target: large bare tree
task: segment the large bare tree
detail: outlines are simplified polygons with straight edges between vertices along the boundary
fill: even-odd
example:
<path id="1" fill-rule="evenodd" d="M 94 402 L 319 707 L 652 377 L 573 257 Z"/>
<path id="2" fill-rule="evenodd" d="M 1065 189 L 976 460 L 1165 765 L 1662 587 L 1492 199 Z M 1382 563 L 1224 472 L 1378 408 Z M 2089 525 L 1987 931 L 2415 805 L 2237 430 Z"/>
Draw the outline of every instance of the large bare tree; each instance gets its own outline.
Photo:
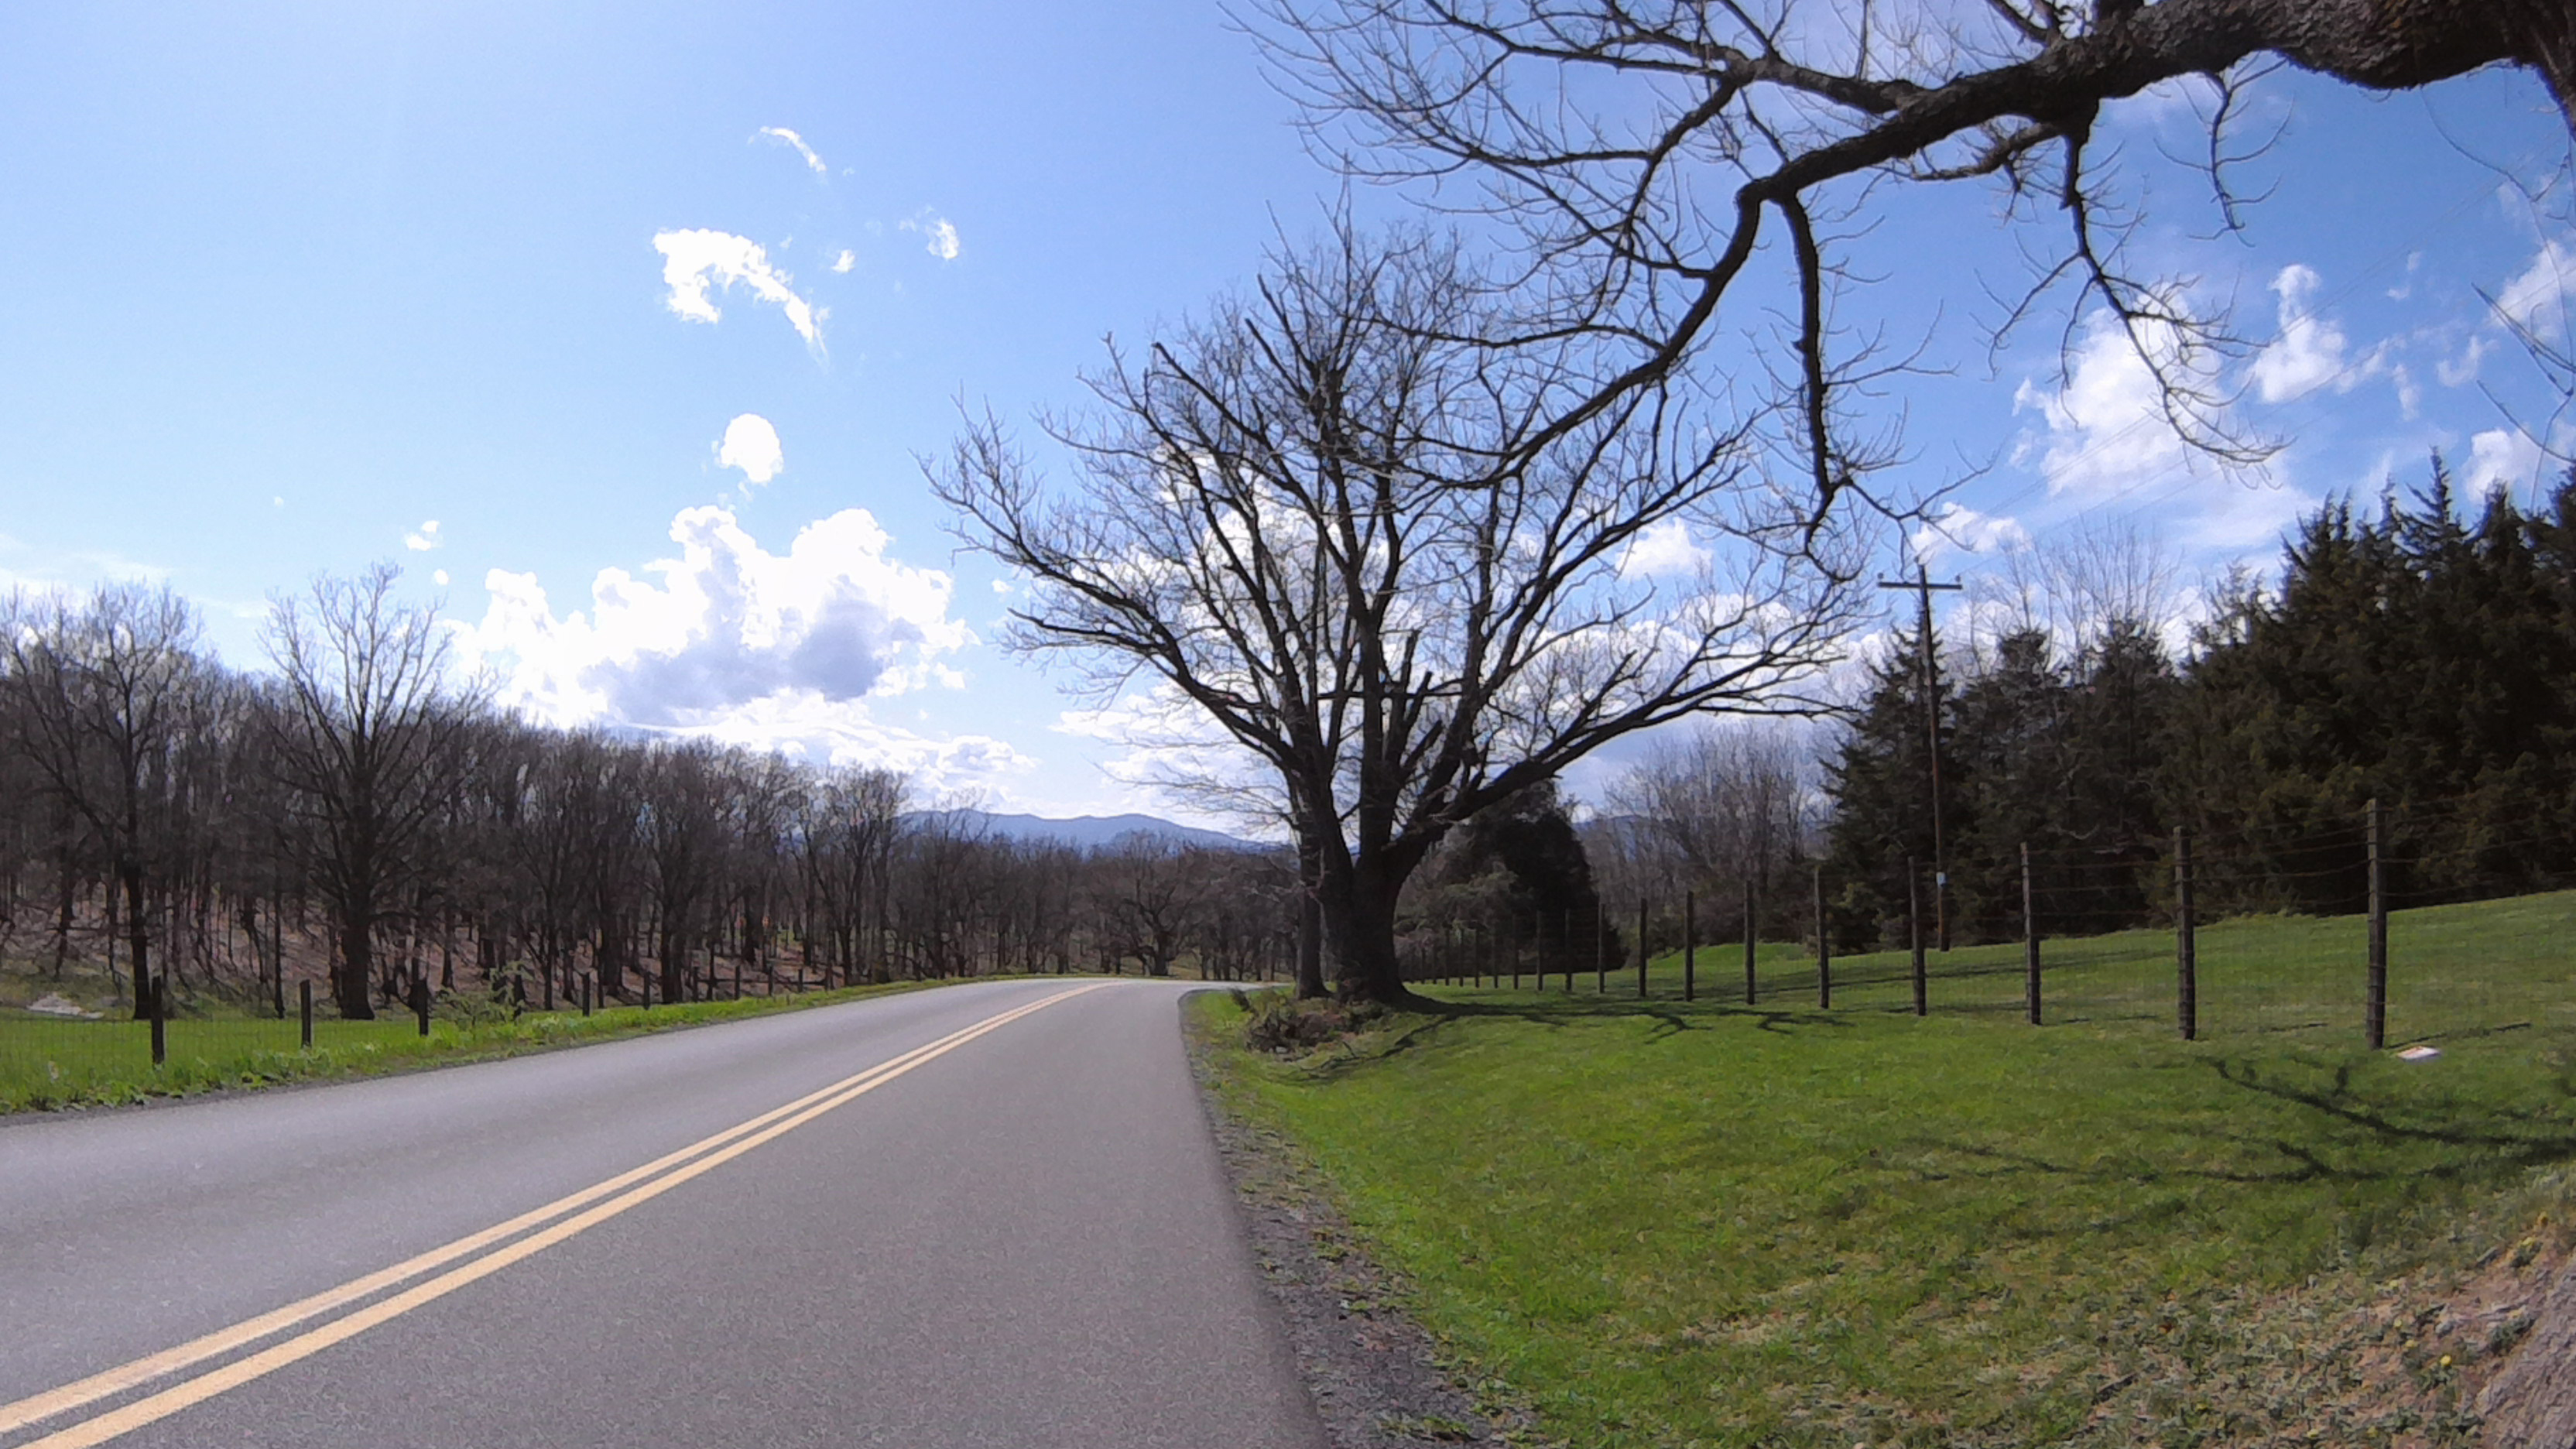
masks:
<path id="1" fill-rule="evenodd" d="M 449 679 L 447 638 L 430 607 L 404 605 L 394 596 L 399 570 L 380 564 L 351 579 L 318 578 L 306 594 L 276 596 L 264 642 L 278 675 L 279 706 L 269 714 L 268 758 L 296 820 L 285 836 L 307 879 L 331 910 L 339 957 L 333 992 L 343 1017 L 372 1019 L 370 992 L 376 932 L 413 894 L 450 794 L 458 788 L 480 698 Z"/>
<path id="2" fill-rule="evenodd" d="M 2232 422 L 2220 359 L 2235 339 L 2182 288 L 2124 266 L 2123 237 L 2140 213 L 2096 136 L 2105 106 L 2161 83 L 2200 77 L 2209 82 L 2207 166 L 2222 227 L 2238 224 L 2231 165 L 2262 145 L 2236 137 L 2242 89 L 2284 63 L 2377 91 L 2416 87 L 2498 64 L 2536 71 L 2576 128 L 2576 10 L 2560 0 L 1423 0 L 1266 0 L 1254 25 L 1327 155 L 1356 175 L 1437 182 L 1439 203 L 1482 212 L 1522 241 L 1530 272 L 1519 336 L 1552 346 L 1570 330 L 1586 331 L 1618 354 L 1588 393 L 1531 436 L 1532 446 L 1577 427 L 1627 392 L 1692 370 L 1733 320 L 1770 332 L 1760 317 L 1779 308 L 1772 444 L 1802 459 L 1811 509 L 1822 515 L 1844 493 L 1902 512 L 1907 502 L 1870 475 L 1899 456 L 1892 438 L 1865 428 L 1868 384 L 1925 358 L 1877 348 L 1884 334 L 1849 304 L 1852 248 L 1903 186 L 1998 182 L 2018 220 L 2055 220 L 2021 237 L 2038 266 L 2006 329 L 2067 281 L 2115 316 L 2160 382 L 2166 417 L 2192 443 L 2239 462 L 2261 458 L 2271 445 Z M 1894 253 L 1874 280 L 1946 287 Z M 2563 380 L 2563 343 L 2541 342 L 2534 355 Z"/>
<path id="3" fill-rule="evenodd" d="M 1078 462 L 1080 482 L 1051 490 L 995 424 L 971 428 L 933 483 L 965 519 L 964 537 L 1031 581 L 1015 635 L 1022 646 L 1083 656 L 1103 692 L 1149 679 L 1241 751 L 1268 814 L 1288 821 L 1308 855 L 1340 991 L 1380 1000 L 1403 996 L 1395 948 L 1396 903 L 1406 879 L 1452 827 L 1619 736 L 1700 711 L 1795 707 L 1787 691 L 1829 655 L 1850 601 L 1838 539 L 1766 486 L 1729 433 L 1657 387 L 1632 388 L 1582 425 L 1532 440 L 1590 380 L 1587 348 L 1493 350 L 1477 340 L 1493 323 L 1490 292 L 1451 247 L 1415 236 L 1368 242 L 1344 229 L 1333 243 L 1281 258 L 1261 286 L 1094 380 L 1098 414 L 1050 429 Z"/>

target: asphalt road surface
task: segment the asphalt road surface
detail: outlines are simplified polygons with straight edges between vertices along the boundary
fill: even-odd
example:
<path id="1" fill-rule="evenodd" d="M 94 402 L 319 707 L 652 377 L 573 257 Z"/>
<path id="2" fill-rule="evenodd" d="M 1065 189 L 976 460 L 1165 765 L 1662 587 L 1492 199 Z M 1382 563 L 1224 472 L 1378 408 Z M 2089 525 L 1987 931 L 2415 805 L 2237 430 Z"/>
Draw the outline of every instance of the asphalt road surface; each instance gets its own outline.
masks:
<path id="1" fill-rule="evenodd" d="M 1173 987 L 1079 979 L 961 986 L 406 1077 L 122 1111 L 0 1121 L 0 1449 L 76 1446 L 723 1446 L 1319 1446 L 1323 1439 L 1247 1249 L 1182 1053 Z"/>

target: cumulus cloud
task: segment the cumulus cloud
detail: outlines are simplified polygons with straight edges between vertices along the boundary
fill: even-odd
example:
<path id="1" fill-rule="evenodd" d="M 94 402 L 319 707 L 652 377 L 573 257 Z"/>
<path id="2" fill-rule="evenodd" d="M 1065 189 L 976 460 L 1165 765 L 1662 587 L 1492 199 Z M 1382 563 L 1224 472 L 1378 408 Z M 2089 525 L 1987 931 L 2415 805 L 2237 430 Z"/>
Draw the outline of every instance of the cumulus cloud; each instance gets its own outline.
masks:
<path id="1" fill-rule="evenodd" d="M 441 524 L 435 519 L 424 521 L 418 528 L 405 534 L 403 541 L 408 550 L 418 552 L 430 551 L 440 547 L 443 541 L 440 535 Z"/>
<path id="2" fill-rule="evenodd" d="M 450 585 L 451 578 L 448 572 L 443 569 L 433 570 L 433 581 L 439 587 L 444 588 Z"/>
<path id="3" fill-rule="evenodd" d="M 972 639 L 965 625 L 947 616 L 953 585 L 945 573 L 908 566 L 887 556 L 888 536 L 868 512 L 854 507 L 804 527 L 782 555 L 769 552 L 724 508 L 684 509 L 670 527 L 681 555 L 646 565 L 643 579 L 616 567 L 601 572 L 593 586 L 593 608 L 558 617 L 535 576 L 495 569 L 485 579 L 492 600 L 484 621 L 465 632 L 461 643 L 472 661 L 496 670 L 507 701 L 561 724 L 599 719 L 652 728 L 714 728 L 758 704 L 775 716 L 810 695 L 818 708 L 963 680 L 944 660 Z"/>
<path id="4" fill-rule="evenodd" d="M 811 172 L 819 176 L 828 175 L 828 166 L 796 130 L 780 127 L 761 127 L 756 135 L 794 148 Z"/>
<path id="5" fill-rule="evenodd" d="M 1619 562 L 1618 571 L 1621 578 L 1640 578 L 1671 574 L 1694 575 L 1712 563 L 1712 551 L 1694 540 L 1684 519 L 1668 518 L 1647 527 L 1633 539 Z"/>
<path id="6" fill-rule="evenodd" d="M 2464 481 L 2471 496 L 2483 498 L 2524 485 L 2538 476 L 2545 462 L 2545 452 L 2538 442 L 2519 430 L 2496 429 L 2477 433 L 2471 440 L 2471 457 Z"/>
<path id="7" fill-rule="evenodd" d="M 915 232 L 924 238 L 926 251 L 944 261 L 953 261 L 960 255 L 961 245 L 958 231 L 950 221 L 935 215 L 925 209 L 920 215 L 900 223 L 902 230 Z"/>
<path id="8" fill-rule="evenodd" d="M 856 258 L 854 250 L 844 248 L 838 253 L 830 266 L 830 270 L 837 274 L 847 274 L 855 268 Z"/>
<path id="9" fill-rule="evenodd" d="M 2261 468 L 2234 467 L 2185 442 L 2163 412 L 2158 380 L 2116 321 L 2105 315 L 2092 318 L 2079 339 L 2063 386 L 2051 391 L 2026 380 L 2016 392 L 2016 410 L 2040 413 L 2045 430 L 2021 438 L 2013 459 L 2042 473 L 2051 496 L 2069 495 L 2089 506 L 2154 507 L 2170 515 L 2171 537 L 2187 550 L 2236 551 L 2264 544 L 2318 501 L 2314 495 L 2283 483 L 2280 462 Z M 2215 356 L 2193 353 L 2168 329 L 2150 329 L 2146 341 L 2167 366 L 2210 393 L 2224 392 Z"/>
<path id="10" fill-rule="evenodd" d="M 2076 345 L 2063 386 L 2052 391 L 2026 379 L 2016 391 L 2015 411 L 2036 411 L 2046 423 L 2044 435 L 2024 437 L 2015 460 L 2039 468 L 2051 493 L 2105 496 L 2127 492 L 2153 475 L 2215 473 L 2218 466 L 2177 434 L 2164 413 L 2159 380 L 2117 320 L 2101 313 L 2089 321 Z M 2215 359 L 2193 355 L 2172 328 L 2150 327 L 2145 336 L 2165 364 L 2205 384 L 2214 384 Z"/>
<path id="11" fill-rule="evenodd" d="M 739 469 L 745 476 L 747 486 L 766 485 L 783 470 L 783 448 L 773 425 L 760 415 L 745 413 L 731 420 L 717 449 L 717 461 L 720 467 Z"/>
<path id="12" fill-rule="evenodd" d="M 948 658 L 973 640 L 965 625 L 947 616 L 953 584 L 945 573 L 912 567 L 889 556 L 890 539 L 866 511 L 852 508 L 804 527 L 782 554 L 768 551 L 723 508 L 701 507 L 680 512 L 670 530 L 680 554 L 630 572 L 607 568 L 594 581 L 591 608 L 558 615 L 536 576 L 494 569 L 485 580 L 491 602 L 483 620 L 458 631 L 463 664 L 493 673 L 503 702 L 562 726 L 588 723 L 789 753 L 816 763 L 879 766 L 907 772 L 924 797 L 1003 790 L 1038 764 L 1006 741 L 979 735 L 932 737 L 880 719 L 875 711 L 897 695 L 932 686 L 963 686 Z"/>
<path id="13" fill-rule="evenodd" d="M 2299 263 L 2283 268 L 2270 286 L 2277 296 L 2280 337 L 2257 354 L 2250 369 L 2258 394 L 2266 404 L 2291 401 L 2331 383 L 2346 392 L 2369 368 L 2348 376 L 2347 339 L 2338 326 L 2316 315 L 2311 304 L 2322 280 L 2314 270 Z"/>
<path id="14" fill-rule="evenodd" d="M 779 306 L 789 322 L 809 346 L 819 349 L 826 310 L 814 307 L 792 289 L 792 279 L 771 265 L 762 247 L 743 237 L 706 228 L 657 232 L 652 243 L 664 259 L 663 281 L 670 290 L 665 303 L 673 313 L 688 320 L 715 324 L 722 315 L 710 292 L 742 284 L 758 299 Z"/>

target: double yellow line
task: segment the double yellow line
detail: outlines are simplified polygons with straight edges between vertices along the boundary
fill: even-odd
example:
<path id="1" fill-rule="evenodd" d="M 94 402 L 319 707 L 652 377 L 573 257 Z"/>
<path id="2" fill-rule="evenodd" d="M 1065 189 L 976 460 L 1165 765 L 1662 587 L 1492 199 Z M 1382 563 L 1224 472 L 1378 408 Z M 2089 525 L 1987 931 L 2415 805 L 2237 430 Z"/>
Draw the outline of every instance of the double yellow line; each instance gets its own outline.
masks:
<path id="1" fill-rule="evenodd" d="M 77 1449 L 102 1444 L 313 1355 L 544 1250 L 666 1192 L 1013 1021 L 1108 983 L 1097 983 L 1062 991 L 995 1015 L 624 1173 L 409 1259 L 169 1349 L 0 1407 L 0 1437 L 73 1412 L 215 1359 L 444 1267 L 446 1272 L 247 1356 L 29 1442 L 20 1449 Z"/>

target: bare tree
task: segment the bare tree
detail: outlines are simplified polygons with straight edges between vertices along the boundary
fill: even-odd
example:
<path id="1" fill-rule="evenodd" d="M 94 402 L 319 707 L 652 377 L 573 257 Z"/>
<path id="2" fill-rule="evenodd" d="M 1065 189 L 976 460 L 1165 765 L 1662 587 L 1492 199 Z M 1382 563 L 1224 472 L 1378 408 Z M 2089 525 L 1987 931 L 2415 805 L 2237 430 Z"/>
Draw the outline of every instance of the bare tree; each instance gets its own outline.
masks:
<path id="1" fill-rule="evenodd" d="M 1660 742 L 1645 761 L 1612 784 L 1604 807 L 1626 837 L 1630 870 L 1644 878 L 1634 883 L 1667 898 L 1687 889 L 1709 892 L 1752 886 L 1763 895 L 1791 857 L 1805 847 L 1811 792 L 1806 749 L 1787 733 L 1739 728 L 1703 730 L 1680 739 Z M 1732 894 L 1712 896 L 1719 908 L 1732 901 Z"/>
<path id="2" fill-rule="evenodd" d="M 351 579 L 319 578 L 304 596 L 276 596 L 264 641 L 281 681 L 279 707 L 269 715 L 269 758 L 296 820 L 287 843 L 332 914 L 339 956 L 334 995 L 344 1017 L 373 1018 L 369 994 L 378 927 L 403 907 L 417 882 L 447 795 L 459 782 L 461 756 L 481 700 L 472 690 L 455 688 L 447 676 L 448 642 L 431 608 L 403 605 L 393 596 L 399 570 L 380 564 Z"/>
<path id="3" fill-rule="evenodd" d="M 100 588 L 79 606 L 60 596 L 12 596 L 0 618 L 0 688 L 7 691 L 10 744 L 63 810 L 86 828 L 104 858 L 112 892 L 121 890 L 136 1011 L 147 1011 L 151 978 L 148 892 L 170 846 L 182 748 L 197 730 L 206 700 L 195 613 L 168 590 L 121 585 Z"/>
<path id="4" fill-rule="evenodd" d="M 1835 538 L 1779 511 L 1728 434 L 1654 387 L 1633 389 L 1590 422 L 1532 450 L 1531 437 L 1585 381 L 1582 358 L 1480 347 L 1486 292 L 1451 248 L 1418 239 L 1365 243 L 1344 230 L 1335 245 L 1283 259 L 1255 295 L 1223 304 L 1131 368 L 1122 361 L 1092 384 L 1106 409 L 1095 422 L 1051 429 L 1081 462 L 1083 485 L 1061 500 L 1046 490 L 991 421 L 969 432 L 933 483 L 965 519 L 965 538 L 1032 581 L 1015 642 L 1088 658 L 1103 693 L 1147 674 L 1205 718 L 1244 758 L 1243 785 L 1313 853 L 1324 930 L 1345 995 L 1400 998 L 1394 914 L 1405 881 L 1444 834 L 1491 803 L 1556 773 L 1608 740 L 1699 711 L 1794 707 L 1789 687 L 1829 656 L 1850 602 Z M 1713 561 L 1679 583 L 1640 567 L 1637 550 L 1651 532 Z"/>
<path id="5" fill-rule="evenodd" d="M 2060 219 L 2006 330 L 2063 280 L 2108 308 L 2160 382 L 2167 418 L 2193 443 L 2239 462 L 2261 458 L 2271 445 L 2232 426 L 2218 361 L 2236 341 L 2168 280 L 2129 272 L 2122 243 L 2141 213 L 2095 138 L 2105 105 L 2166 81 L 2208 81 L 2206 168 L 2222 227 L 2239 224 L 2231 166 L 2262 146 L 2235 136 L 2243 90 L 2283 62 L 2373 90 L 2417 87 L 2497 63 L 2536 70 L 2576 128 L 2576 14 L 2561 0 L 1844 0 L 1264 0 L 1256 25 L 1284 85 L 1303 102 L 1318 149 L 1358 176 L 1438 181 L 1442 202 L 1481 211 L 1524 239 L 1530 274 L 1515 340 L 1553 347 L 1579 331 L 1615 358 L 1590 391 L 1525 440 L 1533 448 L 1693 366 L 1722 326 L 1780 305 L 1773 442 L 1803 460 L 1809 505 L 1820 518 L 1844 492 L 1903 511 L 1871 488 L 1870 471 L 1897 455 L 1890 438 L 1861 436 L 1856 394 L 1912 358 L 1881 353 L 1876 329 L 1837 322 L 1855 240 L 1890 186 L 1992 181 L 2024 219 L 2053 210 Z"/>

